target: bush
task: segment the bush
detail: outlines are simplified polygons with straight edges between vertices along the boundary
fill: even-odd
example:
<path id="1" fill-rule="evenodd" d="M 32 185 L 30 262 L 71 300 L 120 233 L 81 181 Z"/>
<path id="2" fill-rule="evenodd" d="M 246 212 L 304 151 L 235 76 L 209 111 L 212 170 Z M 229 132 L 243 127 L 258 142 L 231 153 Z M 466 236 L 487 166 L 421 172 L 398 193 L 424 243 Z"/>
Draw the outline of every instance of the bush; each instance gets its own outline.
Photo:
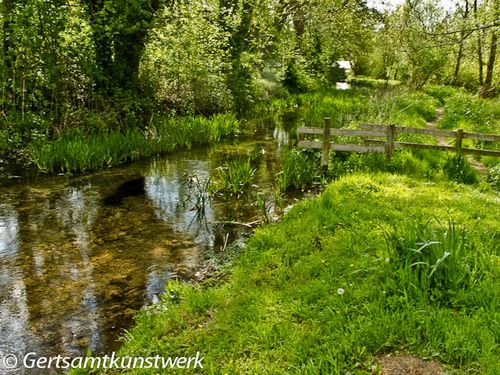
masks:
<path id="1" fill-rule="evenodd" d="M 454 88 L 450 86 L 445 86 L 433 85 L 435 86 L 430 86 L 425 89 L 425 93 L 433 97 L 439 101 L 441 105 L 444 105 L 447 99 L 451 97 L 457 93 L 457 89 Z"/>
<path id="2" fill-rule="evenodd" d="M 292 94 L 302 93 L 308 91 L 307 80 L 305 74 L 294 61 L 290 60 L 287 65 L 285 70 L 284 77 L 282 82 L 284 87 Z"/>

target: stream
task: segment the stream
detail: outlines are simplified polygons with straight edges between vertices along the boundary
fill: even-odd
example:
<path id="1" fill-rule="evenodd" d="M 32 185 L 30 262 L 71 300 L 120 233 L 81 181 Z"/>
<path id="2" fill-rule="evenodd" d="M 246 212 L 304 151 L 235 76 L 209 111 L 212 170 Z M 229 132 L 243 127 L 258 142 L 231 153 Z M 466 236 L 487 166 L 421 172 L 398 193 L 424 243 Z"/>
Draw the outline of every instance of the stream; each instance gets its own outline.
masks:
<path id="1" fill-rule="evenodd" d="M 253 222 L 261 217 L 255 198 L 257 191 L 271 196 L 274 179 L 279 170 L 280 150 L 288 144 L 295 125 L 288 126 L 271 121 L 261 121 L 249 126 L 251 134 L 234 143 L 225 143 L 116 167 L 84 175 L 4 179 L 0 191 L 0 349 L 15 348 L 18 353 L 36 352 L 40 356 L 83 356 L 89 349 L 95 354 L 109 353 L 120 347 L 119 337 L 133 324 L 133 315 L 145 305 L 155 303 L 164 290 L 166 281 L 170 279 L 190 280 L 205 260 L 207 251 L 220 251 L 228 243 L 240 240 L 249 234 L 249 229 L 234 222 Z M 192 181 L 205 181 L 216 176 L 218 168 L 228 159 L 237 155 L 252 158 L 256 171 L 252 191 L 240 197 L 214 197 L 207 201 L 203 210 L 195 209 L 197 186 Z"/>

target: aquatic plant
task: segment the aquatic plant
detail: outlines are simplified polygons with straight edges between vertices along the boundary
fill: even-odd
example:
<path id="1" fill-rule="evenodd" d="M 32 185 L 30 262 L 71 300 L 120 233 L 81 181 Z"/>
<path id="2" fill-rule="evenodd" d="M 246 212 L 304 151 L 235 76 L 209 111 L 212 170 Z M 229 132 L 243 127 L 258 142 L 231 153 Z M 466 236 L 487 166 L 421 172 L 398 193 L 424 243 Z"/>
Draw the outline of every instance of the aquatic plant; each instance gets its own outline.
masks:
<path id="1" fill-rule="evenodd" d="M 255 170 L 252 166 L 250 158 L 243 158 L 237 157 L 227 162 L 222 166 L 217 169 L 217 180 L 214 186 L 215 190 L 222 193 L 239 194 L 243 193 L 245 189 L 251 185 L 254 176 Z"/>
<path id="2" fill-rule="evenodd" d="M 29 147 L 30 158 L 40 171 L 70 173 L 93 170 L 143 158 L 172 152 L 179 149 L 188 149 L 196 145 L 206 144 L 219 141 L 224 138 L 236 136 L 239 130 L 238 122 L 233 114 L 220 114 L 208 118 L 200 116 L 165 118 L 154 119 L 150 125 L 143 130 L 135 128 L 124 131 L 112 131 L 105 133 L 85 136 L 79 135 L 68 135 L 50 143 L 38 142 L 32 143 Z"/>
<path id="3" fill-rule="evenodd" d="M 279 192 L 284 192 L 291 187 L 303 190 L 320 182 L 321 176 L 319 153 L 315 151 L 292 149 L 284 152 L 281 165 L 281 171 L 277 174 L 276 189 Z"/>
<path id="4" fill-rule="evenodd" d="M 199 212 L 205 211 L 206 205 L 210 202 L 212 195 L 211 196 L 212 183 L 210 177 L 206 177 L 192 174 L 185 177 L 186 185 L 188 189 L 188 195 L 185 204 L 192 205 L 192 208 Z"/>
<path id="5" fill-rule="evenodd" d="M 256 197 L 256 203 L 260 214 L 264 223 L 269 223 L 273 222 L 273 219 L 271 211 L 272 209 L 272 203 L 268 201 L 267 197 L 263 194 L 259 193 Z"/>

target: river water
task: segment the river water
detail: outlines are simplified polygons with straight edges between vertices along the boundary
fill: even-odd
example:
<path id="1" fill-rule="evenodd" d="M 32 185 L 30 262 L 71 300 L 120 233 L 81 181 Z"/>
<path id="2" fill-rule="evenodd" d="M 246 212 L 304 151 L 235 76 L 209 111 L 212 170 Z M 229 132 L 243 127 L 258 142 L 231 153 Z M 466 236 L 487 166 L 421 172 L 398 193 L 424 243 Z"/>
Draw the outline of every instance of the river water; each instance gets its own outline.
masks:
<path id="1" fill-rule="evenodd" d="M 204 261 L 207 250 L 217 251 L 248 233 L 246 226 L 230 224 L 226 222 L 251 222 L 261 217 L 255 198 L 257 192 L 270 193 L 279 169 L 279 151 L 289 143 L 289 132 L 281 125 L 272 122 L 253 124 L 251 140 L 203 148 L 74 177 L 63 176 L 43 177 L 4 181 L 0 190 L 0 349 L 15 348 L 18 353 L 35 352 L 39 355 L 50 356 L 58 355 L 73 356 L 85 354 L 89 349 L 94 353 L 108 353 L 120 347 L 118 339 L 132 323 L 134 313 L 146 304 L 153 303 L 164 290 L 166 280 L 174 278 L 189 280 Z M 224 161 L 236 155 L 252 158 L 256 171 L 252 192 L 241 197 L 215 197 L 207 201 L 204 210 L 195 209 L 197 186 L 194 182 L 213 178 Z"/>

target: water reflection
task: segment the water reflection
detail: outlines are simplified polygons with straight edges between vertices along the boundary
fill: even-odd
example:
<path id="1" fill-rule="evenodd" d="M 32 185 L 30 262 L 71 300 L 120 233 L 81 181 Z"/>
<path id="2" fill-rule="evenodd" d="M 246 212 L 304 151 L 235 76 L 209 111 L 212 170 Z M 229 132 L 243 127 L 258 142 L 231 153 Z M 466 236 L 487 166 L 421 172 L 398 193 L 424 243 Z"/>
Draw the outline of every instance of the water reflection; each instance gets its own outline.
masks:
<path id="1" fill-rule="evenodd" d="M 26 288 L 23 279 L 23 273 L 16 263 L 18 251 L 18 242 L 19 222 L 18 215 L 15 209 L 12 205 L 4 204 L 0 204 L 0 261 L 2 265 L 0 268 L 0 301 L 9 301 L 9 303 L 0 305 L 0 347 L 5 348 L 11 343 L 19 343 L 14 347 L 24 350 L 24 344 L 30 336 L 29 323 L 29 315 L 26 294 Z"/>
<path id="2" fill-rule="evenodd" d="M 35 351 L 42 355 L 80 355 L 90 349 L 97 353 L 109 352 L 118 346 L 116 339 L 130 324 L 134 312 L 163 292 L 166 280 L 175 277 L 187 279 L 193 275 L 199 266 L 207 249 L 217 249 L 243 235 L 244 226 L 228 225 L 224 222 L 251 222 L 260 216 L 255 203 L 255 193 L 269 190 L 278 171 L 279 149 L 289 143 L 288 131 L 271 129 L 259 131 L 260 140 L 223 145 L 113 169 L 74 178 L 45 178 L 36 183 L 0 188 L 0 346 L 17 347 L 20 352 Z M 196 200 L 204 181 L 216 178 L 216 169 L 228 158 L 236 155 L 250 157 L 256 170 L 256 184 L 248 194 L 238 197 L 207 196 L 203 208 L 197 207 Z M 144 194 L 124 194 L 113 204 L 105 204 L 106 200 L 138 175 L 144 182 Z M 202 184 L 197 187 L 193 179 Z"/>

